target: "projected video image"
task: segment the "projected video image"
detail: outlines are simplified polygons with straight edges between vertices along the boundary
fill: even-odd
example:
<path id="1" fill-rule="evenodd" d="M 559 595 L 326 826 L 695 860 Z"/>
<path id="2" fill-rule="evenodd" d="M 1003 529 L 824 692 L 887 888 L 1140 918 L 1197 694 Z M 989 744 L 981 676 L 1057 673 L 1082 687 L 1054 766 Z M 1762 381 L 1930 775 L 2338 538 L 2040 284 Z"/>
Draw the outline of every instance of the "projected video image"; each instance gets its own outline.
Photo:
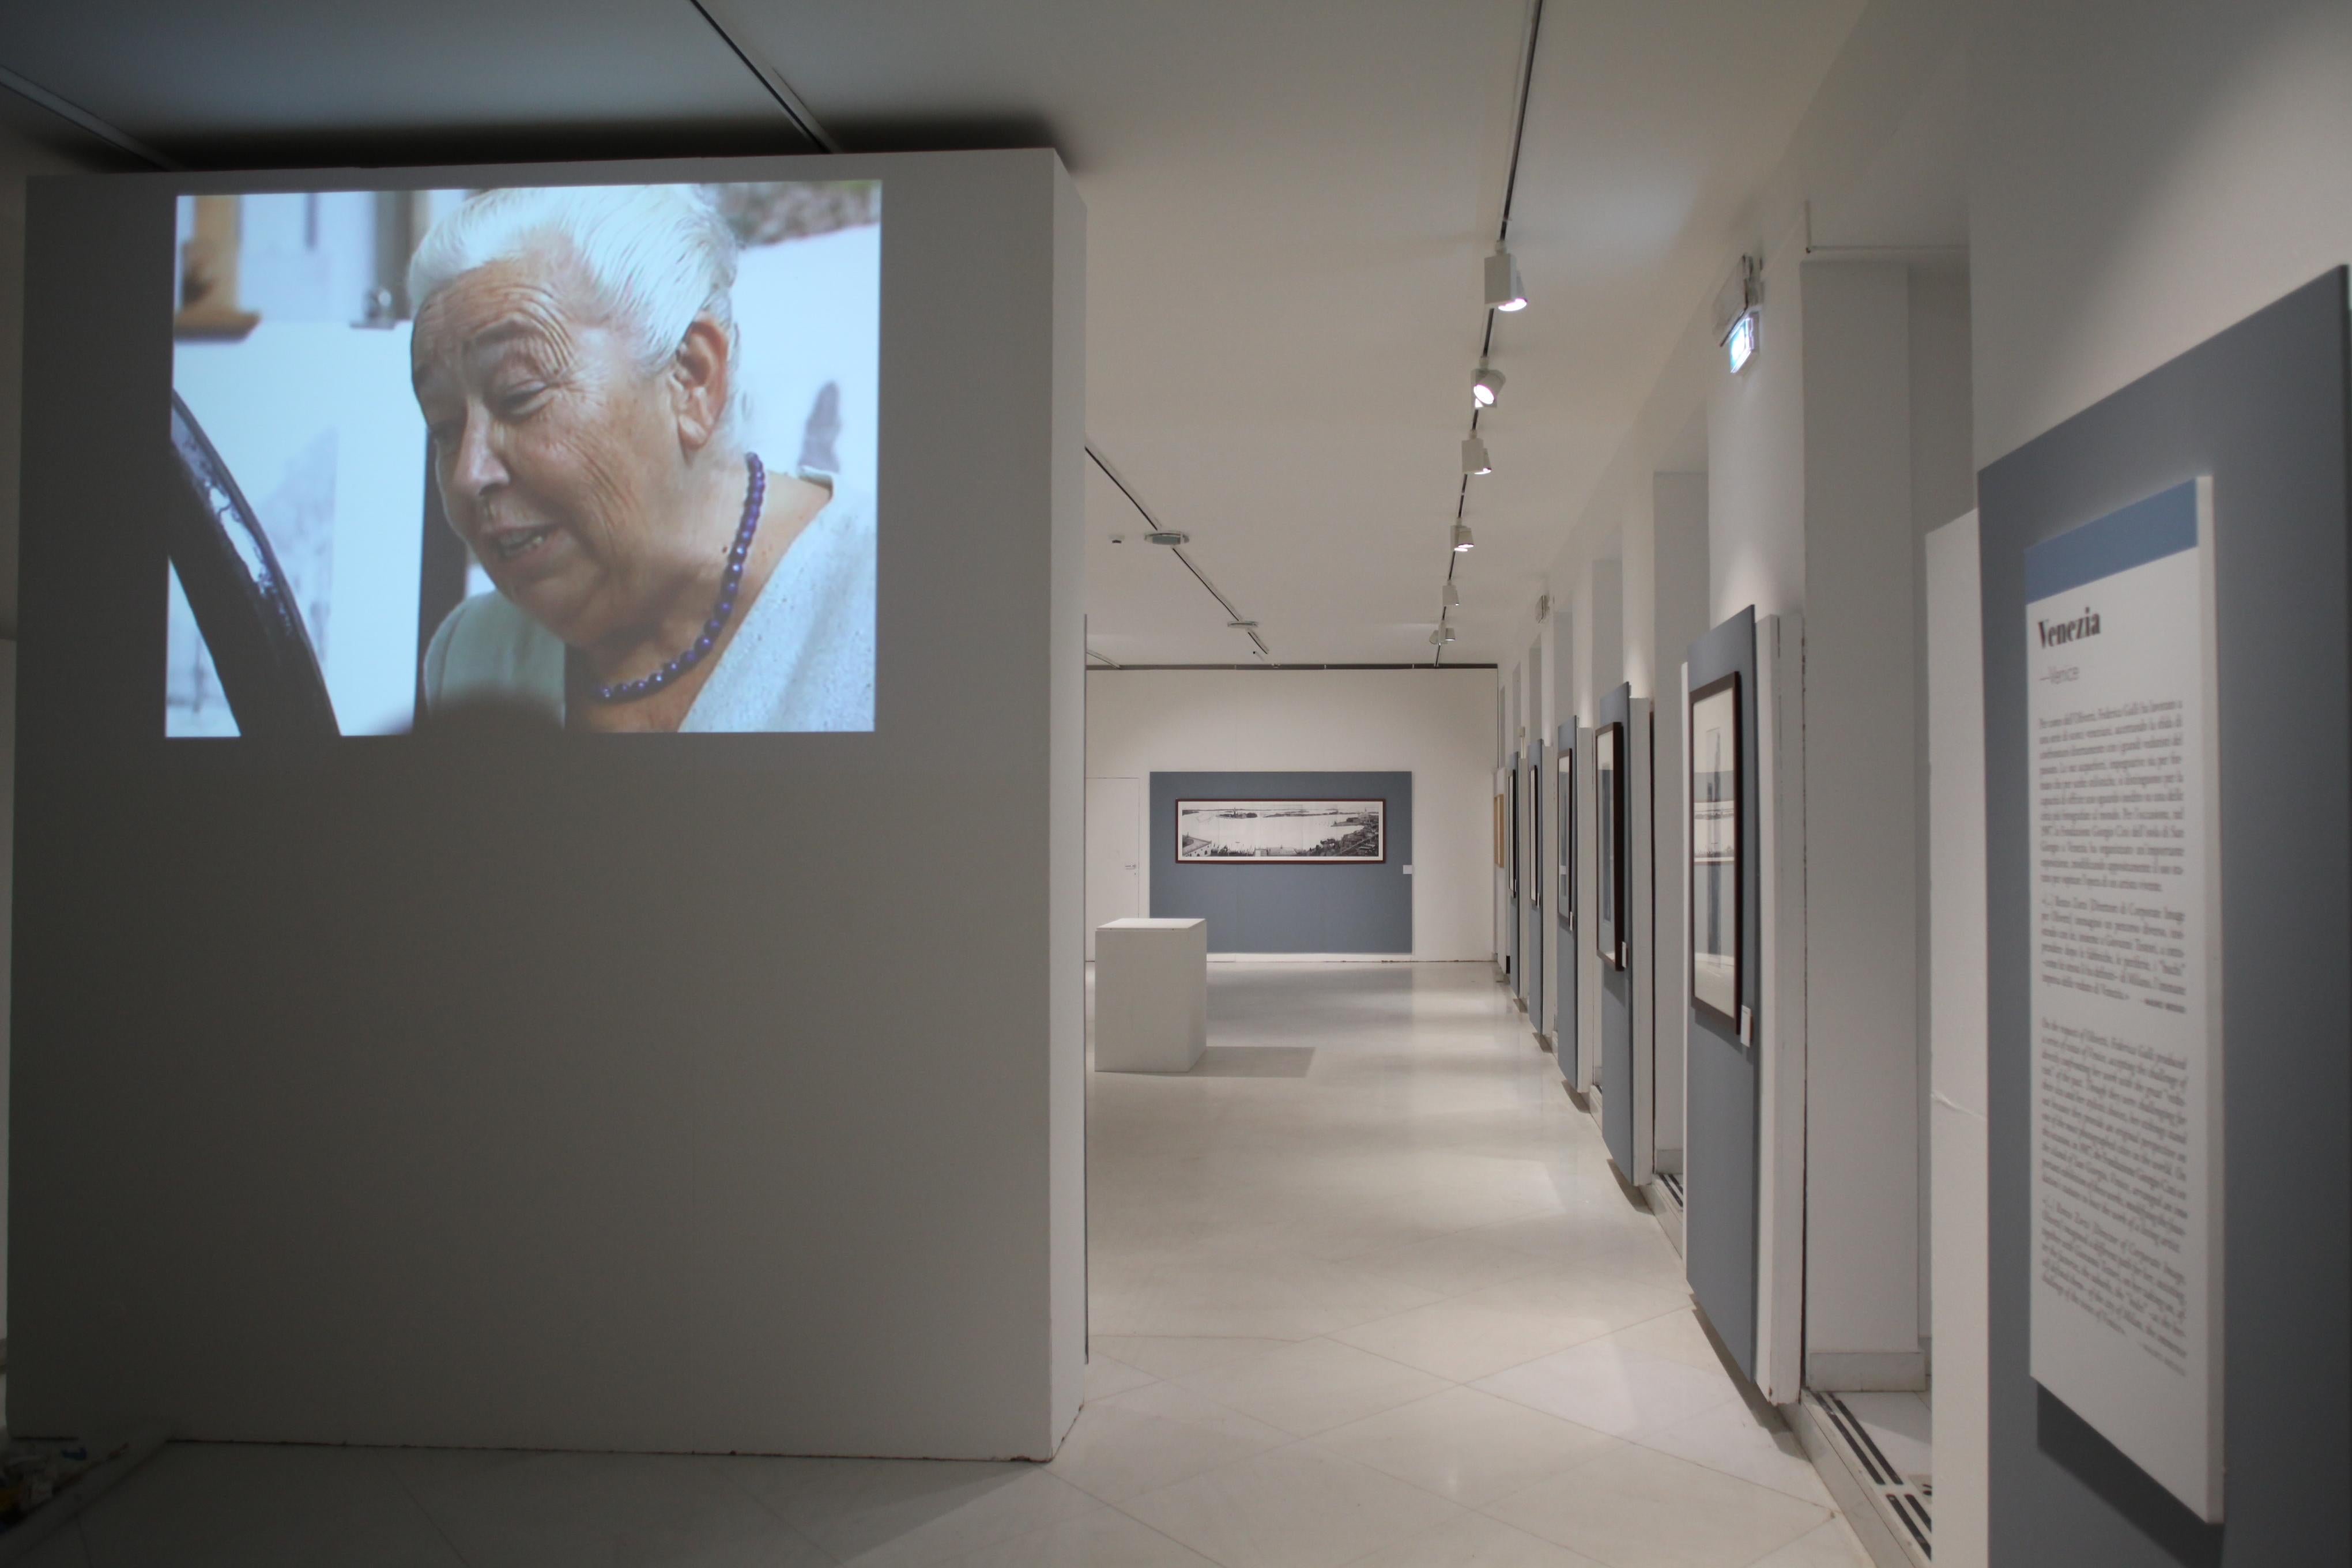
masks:
<path id="1" fill-rule="evenodd" d="M 362 734 L 465 726 L 604 731 L 811 731 L 873 729 L 881 193 L 877 181 L 181 196 L 172 425 L 175 488 L 163 511 L 171 560 L 164 728 L 170 736 Z"/>

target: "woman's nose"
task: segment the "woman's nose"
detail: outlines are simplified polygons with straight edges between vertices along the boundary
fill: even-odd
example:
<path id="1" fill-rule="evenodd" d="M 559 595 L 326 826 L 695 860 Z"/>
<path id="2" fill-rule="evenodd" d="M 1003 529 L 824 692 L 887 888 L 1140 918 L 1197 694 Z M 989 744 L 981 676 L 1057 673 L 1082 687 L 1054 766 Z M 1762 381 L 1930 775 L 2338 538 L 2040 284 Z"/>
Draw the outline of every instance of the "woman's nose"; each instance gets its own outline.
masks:
<path id="1" fill-rule="evenodd" d="M 452 476 L 463 494 L 478 499 L 508 480 L 508 475 L 493 447 L 491 421 L 478 413 L 469 413 L 456 457 Z"/>

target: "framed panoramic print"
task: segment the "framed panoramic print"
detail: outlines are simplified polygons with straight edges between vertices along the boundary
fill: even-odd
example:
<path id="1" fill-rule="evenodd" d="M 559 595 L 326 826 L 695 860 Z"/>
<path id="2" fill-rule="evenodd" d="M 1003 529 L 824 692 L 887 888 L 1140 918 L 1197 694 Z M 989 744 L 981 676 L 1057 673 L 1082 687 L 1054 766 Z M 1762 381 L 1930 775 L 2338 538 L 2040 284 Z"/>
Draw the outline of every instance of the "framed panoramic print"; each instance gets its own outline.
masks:
<path id="1" fill-rule="evenodd" d="M 1385 799 L 1179 799 L 1176 803 L 1176 860 L 1188 864 L 1361 864 L 1385 861 Z"/>
<path id="2" fill-rule="evenodd" d="M 1593 927 L 1597 952 L 1612 968 L 1624 968 L 1624 950 L 1619 930 L 1623 909 L 1624 843 L 1625 832 L 1622 758 L 1623 724 L 1609 723 L 1595 731 L 1596 908 Z"/>
<path id="3" fill-rule="evenodd" d="M 1691 885 L 1690 889 L 1692 999 L 1696 1007 L 1736 1031 L 1740 995 L 1741 879 L 1739 677 L 1735 670 L 1695 691 L 1690 709 Z"/>

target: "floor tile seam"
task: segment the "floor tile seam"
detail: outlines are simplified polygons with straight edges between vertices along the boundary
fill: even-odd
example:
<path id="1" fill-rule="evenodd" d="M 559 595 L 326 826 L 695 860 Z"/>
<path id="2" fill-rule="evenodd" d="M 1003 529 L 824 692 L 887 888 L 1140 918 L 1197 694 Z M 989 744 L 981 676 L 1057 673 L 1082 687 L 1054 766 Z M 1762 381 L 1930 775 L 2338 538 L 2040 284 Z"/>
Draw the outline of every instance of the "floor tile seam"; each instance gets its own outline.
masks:
<path id="1" fill-rule="evenodd" d="M 1321 1439 L 1360 1422 L 1352 1422 L 1304 1441 L 1315 1445 L 1322 1453 L 1367 1468 L 1446 1501 L 1465 1511 L 1480 1513 L 1507 1524 L 1512 1522 L 1486 1512 L 1490 1505 L 1498 1504 L 1507 1497 L 1517 1496 L 1537 1487 L 1552 1484 L 1567 1474 L 1608 1457 L 1615 1450 L 1626 1446 L 1629 1440 L 1555 1414 L 1519 1405 L 1544 1418 L 1573 1429 L 1588 1437 L 1600 1439 L 1590 1452 L 1548 1469 L 1535 1480 L 1478 1503 L 1472 1503 L 1421 1485 L 1409 1477 L 1397 1475 L 1366 1460 L 1353 1459 L 1322 1445 Z M 1406 1409 L 1410 1405 L 1400 1405 L 1361 1419 L 1369 1421 Z M 1457 1389 L 1467 1388 L 1473 1393 L 1496 1398 L 1503 1397 L 1466 1384 L 1456 1384 Z M 1448 1390 L 1423 1397 L 1433 1400 Z M 1517 1400 L 1505 1402 L 1517 1405 Z M 1513 1524 L 1513 1529 L 1525 1529 Z"/>
<path id="2" fill-rule="evenodd" d="M 1117 1501 L 1102 1500 L 1102 1506 L 1122 1514 L 1160 1533 L 1166 1534 L 1133 1511 L 1133 1507 L 1180 1487 L 1189 1486 L 1208 1477 L 1246 1465 L 1261 1464 L 1291 1450 L 1313 1446 L 1310 1439 L 1291 1437 L 1286 1442 L 1193 1472 L 1190 1475 L 1150 1488 Z M 1204 1557 L 1211 1554 L 1179 1540 L 1178 1544 Z"/>
<path id="3" fill-rule="evenodd" d="M 394 1459 L 389 1450 L 375 1449 L 374 1461 L 411 1506 L 448 1549 L 452 1556 L 466 1568 L 482 1568 L 464 1552 L 451 1533 L 450 1530 L 425 1502 Z"/>
<path id="4" fill-rule="evenodd" d="M 1793 1491 L 1775 1483 L 1759 1480 L 1699 1456 L 1660 1447 L 1653 1438 L 1664 1436 L 1666 1431 L 1699 1415 L 1710 1414 L 1722 1406 L 1717 1405 L 1682 1417 L 1674 1422 L 1644 1427 L 1623 1436 L 1621 1440 L 1638 1445 L 1654 1452 L 1697 1466 L 1814 1507 L 1826 1507 L 1835 1513 L 1834 1502 L 1825 1505 L 1814 1497 Z M 1812 1473 L 1808 1462 L 1807 1474 Z"/>
<path id="5" fill-rule="evenodd" d="M 1310 1443 L 1328 1433 L 1353 1424 L 1355 1420 L 1370 1418 L 1428 1398 L 1434 1398 L 1449 1389 L 1465 1386 L 1428 1369 L 1415 1367 L 1358 1346 L 1351 1345 L 1326 1335 L 1318 1335 L 1307 1340 L 1292 1342 L 1285 1349 L 1322 1341 L 1343 1349 L 1370 1355 L 1405 1371 L 1425 1376 L 1439 1378 L 1447 1383 L 1448 1388 L 1416 1396 L 1399 1405 L 1385 1407 L 1365 1417 L 1353 1417 L 1310 1434 L 1297 1433 L 1265 1416 L 1255 1414 L 1180 1379 L 1167 1380 L 1171 1385 L 1183 1388 L 1186 1392 L 1244 1419 L 1283 1434 L 1287 1442 L 1261 1451 L 1260 1457 L 1297 1444 Z M 1189 1378 L 1227 1369 L 1238 1363 L 1227 1363 L 1202 1369 L 1196 1373 L 1185 1374 Z M 1113 1398 L 1125 1398 L 1124 1393 Z M 1271 1355 L 1276 1352 L 1261 1352 Z"/>
<path id="6" fill-rule="evenodd" d="M 843 1560 L 799 1523 L 786 1516 L 768 1500 L 740 1479 L 737 1473 L 741 1467 L 722 1464 L 715 1467 L 724 1483 L 805 1544 L 827 1563 L 838 1564 Z M 800 1458 L 803 1456 L 728 1456 L 731 1458 Z M 831 1458 L 827 1456 L 810 1456 L 806 1458 Z"/>
<path id="7" fill-rule="evenodd" d="M 1550 1349 L 1522 1360 L 1471 1378 L 1457 1380 L 1462 1386 L 1475 1386 L 1490 1378 L 1496 1377 L 1539 1361 L 1597 1342 L 1632 1327 L 1638 1327 L 1640 1323 L 1628 1323 L 1616 1328 L 1597 1329 L 1582 1337 L 1555 1345 Z M 1491 1308 L 1482 1304 L 1474 1304 L 1476 1310 L 1493 1312 L 1499 1316 L 1521 1317 L 1536 1315 L 1511 1311 L 1499 1308 Z M 1350 1328 L 1377 1326 L 1377 1322 L 1389 1320 L 1378 1320 L 1374 1325 L 1351 1325 Z M 1367 1346 L 1357 1346 L 1375 1353 L 1381 1353 Z M 1393 1315 L 1401 1318 L 1411 1313 L 1401 1313 Z M 1432 1372 L 1432 1375 L 1447 1375 L 1441 1373 Z M 1420 1368 L 1425 1372 L 1432 1369 Z M 1416 1311 L 1423 1309 L 1412 1309 Z"/>
<path id="8" fill-rule="evenodd" d="M 1590 1453 L 1555 1468 L 1533 1481 L 1477 1504 L 1461 1504 L 1465 1508 L 1539 1539 L 1549 1540 L 1495 1510 L 1515 1499 L 1556 1484 L 1565 1477 L 1600 1463 L 1630 1445 L 1627 1439 L 1553 1415 L 1549 1417 L 1602 1439 Z M 1570 1550 L 1593 1554 L 1583 1548 L 1555 1542 Z"/>
<path id="9" fill-rule="evenodd" d="M 1167 1542 L 1177 1549 L 1211 1563 L 1220 1563 L 1220 1568 L 1226 1568 L 1220 1561 L 1199 1548 L 1188 1545 L 1153 1524 L 1138 1517 L 1115 1501 L 1097 1499 L 1101 1505 L 1097 1511 L 1114 1513 L 1159 1538 Z M 958 1564 L 982 1552 L 995 1551 L 1044 1536 L 1049 1532 L 1095 1516 L 1089 1513 L 1056 1521 L 993 1546 L 982 1547 L 941 1564 L 939 1568 L 956 1568 Z M 1180 1485 L 1194 1477 L 1188 1477 L 1169 1485 Z"/>
<path id="10" fill-rule="evenodd" d="M 1493 1381 L 1570 1351 L 1585 1348 L 1610 1335 L 1605 1333 L 1529 1359 L 1471 1381 L 1465 1385 L 1558 1419 L 1573 1420 L 1501 1388 L 1486 1386 Z M 1638 1431 L 1652 1431 L 1712 1412 L 1742 1397 L 1738 1388 L 1727 1386 L 1723 1394 L 1711 1404 L 1680 1412 L 1667 1422 L 1649 1424 L 1634 1429 Z M 1682 1363 L 1638 1351 L 1628 1350 L 1624 1353 L 1686 1371 L 1698 1371 Z M 1633 1441 L 1632 1434 L 1609 1433 L 1623 1441 Z M 1668 1454 L 1669 1458 L 1680 1458 L 1685 1456 Z M 1663 1454 L 1666 1450 L 1653 1449 Z"/>
<path id="11" fill-rule="evenodd" d="M 1643 1286 L 1648 1289 L 1672 1293 L 1672 1288 L 1620 1268 L 1611 1267 L 1608 1263 L 1597 1261 L 1587 1266 L 1594 1272 L 1607 1274 L 1624 1282 Z M 1688 1305 L 1690 1299 L 1686 1271 L 1677 1281 Z M 1660 1240 L 1671 1251 L 1671 1244 L 1664 1244 L 1661 1236 Z"/>
<path id="12" fill-rule="evenodd" d="M 1639 1563 L 1626 1563 L 1604 1556 L 1591 1544 L 1575 1544 L 1559 1540 L 1491 1510 L 1512 1499 L 1524 1496 L 1538 1488 L 1555 1484 L 1560 1476 L 1602 1458 L 1606 1454 L 1594 1456 L 1593 1460 L 1581 1463 L 1511 1493 L 1475 1510 L 1510 1528 L 1530 1535 L 1610 1568 L 1648 1568 L 1654 1558 Z M 1796 1534 L 1761 1550 L 1757 1554 L 1736 1564 L 1725 1564 L 1723 1568 L 1754 1568 L 1766 1558 L 1803 1538 L 1820 1528 L 1822 1524 L 1839 1516 L 1833 1510 L 1822 1520 L 1805 1525 Z"/>
<path id="13" fill-rule="evenodd" d="M 1377 1319 L 1369 1323 L 1350 1325 L 1318 1337 L 1344 1349 L 1372 1356 L 1411 1373 L 1441 1380 L 1451 1389 L 1469 1387 L 1474 1380 L 1454 1379 L 1451 1374 L 1412 1363 L 1371 1347 L 1337 1339 L 1334 1334 L 1360 1328 L 1372 1327 L 1390 1319 Z M 1438 1396 L 1448 1390 L 1440 1389 L 1404 1403 L 1410 1405 Z M 1408 1309 L 1408 1313 L 1392 1314 L 1393 1317 L 1402 1317 L 1423 1308 Z M 1405 1406 L 1391 1406 L 1391 1411 Z M 1339 1423 L 1344 1426 L 1352 1423 Z M 1326 1430 L 1338 1430 L 1336 1426 Z M 1433 1306 L 1444 1303 L 1429 1303 Z"/>

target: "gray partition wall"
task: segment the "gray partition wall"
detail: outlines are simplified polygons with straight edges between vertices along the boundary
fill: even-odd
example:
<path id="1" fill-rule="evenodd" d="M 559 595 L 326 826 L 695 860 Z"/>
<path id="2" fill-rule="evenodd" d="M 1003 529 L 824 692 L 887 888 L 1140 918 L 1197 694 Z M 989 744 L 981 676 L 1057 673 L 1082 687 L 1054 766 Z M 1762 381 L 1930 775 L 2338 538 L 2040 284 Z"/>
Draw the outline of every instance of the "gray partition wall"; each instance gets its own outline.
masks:
<path id="1" fill-rule="evenodd" d="M 1753 1379 L 1757 1373 L 1760 1068 L 1764 1012 L 1762 1005 L 1759 771 L 1756 618 L 1751 607 L 1714 628 L 1692 645 L 1688 657 L 1688 689 L 1695 692 L 1729 674 L 1738 677 L 1739 784 L 1738 793 L 1739 961 L 1738 1004 L 1750 1010 L 1752 1045 L 1698 1006 L 1687 1005 L 1685 1268 L 1697 1303 L 1744 1373 Z M 1687 707 L 1672 720 L 1688 732 Z M 1669 873 L 1687 879 L 1691 868 L 1683 863 Z"/>
<path id="2" fill-rule="evenodd" d="M 1530 739 L 1525 777 L 1527 837 L 1524 847 L 1523 948 L 1528 957 L 1525 1001 L 1530 1027 L 1539 1035 L 1543 1033 L 1546 986 L 1545 936 L 1542 921 L 1543 889 L 1548 879 L 1542 863 L 1544 802 L 1543 775 L 1549 753 L 1541 738 Z"/>
<path id="3" fill-rule="evenodd" d="M 2335 270 L 1987 467 L 1980 476 L 1987 791 L 1990 1540 L 1992 1562 L 2006 1565 L 2253 1568 L 2351 1561 L 2352 1557 L 2352 1078 L 2346 1048 L 2352 993 L 2352 605 L 2347 605 L 2347 272 Z M 2202 474 L 2212 478 L 2221 843 L 2223 1374 L 2224 1522 L 2208 1526 L 2030 1376 L 2030 915 L 2024 551 L 2032 544 Z"/>
<path id="4" fill-rule="evenodd" d="M 1052 151 L 32 180 L 27 204 L 7 1408 L 12 1431 L 71 1435 L 169 1423 L 182 1437 L 391 1445 L 1045 1458 L 1076 1415 L 1083 1375 L 1083 209 Z M 549 182 L 880 180 L 884 190 L 876 725 L 872 732 L 595 736 L 478 730 L 413 737 L 165 740 L 166 554 L 154 498 L 170 490 L 176 192 L 509 185 Z"/>
<path id="5" fill-rule="evenodd" d="M 1614 911 L 1616 941 L 1625 961 L 1622 968 L 1603 956 L 1600 965 L 1601 1083 L 1604 1142 L 1622 1176 L 1630 1182 L 1635 1178 L 1634 1121 L 1636 1101 L 1633 1055 L 1637 999 L 1633 960 L 1633 845 L 1629 818 L 1633 791 L 1633 758 L 1637 744 L 1646 750 L 1646 738 L 1635 736 L 1630 683 L 1602 696 L 1596 727 L 1618 726 L 1620 733 L 1612 793 L 1619 819 L 1614 837 L 1621 847 L 1617 853 L 1603 849 L 1599 864 L 1612 867 L 1618 892 Z"/>
<path id="6" fill-rule="evenodd" d="M 1154 918 L 1207 918 L 1210 951 L 1226 952 L 1410 954 L 1412 950 L 1412 773 L 1404 772 L 1154 772 L 1150 779 L 1150 909 Z M 1175 802 L 1192 799 L 1385 799 L 1386 859 L 1381 863 L 1295 863 L 1187 864 L 1176 860 Z"/>
<path id="7" fill-rule="evenodd" d="M 1575 878 L 1577 802 L 1574 775 L 1577 722 L 1573 716 L 1559 727 L 1553 768 L 1557 815 L 1556 838 L 1559 849 L 1556 875 L 1555 915 L 1559 955 L 1553 998 L 1555 1062 L 1564 1079 L 1574 1083 L 1580 953 L 1577 945 Z"/>
<path id="8" fill-rule="evenodd" d="M 1522 905 L 1523 843 L 1522 828 L 1523 753 L 1515 750 L 1509 755 L 1505 793 L 1505 829 L 1506 880 L 1507 894 L 1509 961 L 1507 967 L 1512 992 L 1524 1003 L 1527 979 L 1526 925 Z"/>

